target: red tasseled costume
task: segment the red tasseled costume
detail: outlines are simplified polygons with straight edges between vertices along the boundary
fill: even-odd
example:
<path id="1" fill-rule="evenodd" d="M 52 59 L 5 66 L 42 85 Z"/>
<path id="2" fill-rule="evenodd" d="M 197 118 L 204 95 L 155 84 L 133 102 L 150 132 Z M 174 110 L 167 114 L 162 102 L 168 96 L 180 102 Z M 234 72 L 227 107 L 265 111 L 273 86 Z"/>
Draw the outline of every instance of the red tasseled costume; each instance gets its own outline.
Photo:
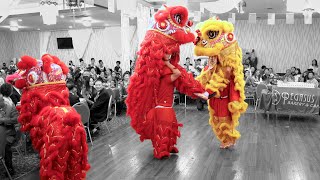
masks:
<path id="1" fill-rule="evenodd" d="M 64 82 L 37 84 L 33 86 L 28 85 L 26 78 L 29 70 L 37 65 L 37 61 L 31 57 L 27 56 L 23 56 L 18 64 L 20 79 L 15 81 L 15 86 L 23 90 L 21 101 L 21 105 L 16 108 L 21 112 L 18 121 L 22 125 L 21 130 L 30 133 L 33 146 L 40 154 L 40 179 L 45 180 L 49 179 L 60 180 L 77 180 L 86 178 L 86 173 L 90 167 L 88 163 L 88 148 L 86 140 L 86 133 L 82 124 L 80 115 L 70 106 L 68 97 L 69 93 Z M 47 73 L 51 72 L 51 63 L 55 63 L 61 67 L 63 74 L 68 74 L 68 68 L 56 57 L 47 54 L 42 57 L 43 65 L 43 71 Z M 13 76 L 17 79 L 17 73 Z"/>
<path id="2" fill-rule="evenodd" d="M 159 90 L 160 84 L 164 76 L 172 74 L 170 69 L 165 65 L 162 59 L 167 54 L 172 54 L 170 62 L 181 71 L 181 76 L 173 82 L 178 91 L 194 98 L 196 97 L 193 93 L 203 93 L 204 91 L 199 82 L 195 81 L 192 75 L 187 73 L 185 69 L 178 64 L 180 58 L 179 55 L 179 46 L 184 43 L 193 41 L 195 36 L 191 33 L 178 30 L 170 36 L 175 38 L 171 38 L 164 34 L 154 30 L 148 30 L 144 40 L 141 45 L 141 49 L 138 53 L 139 56 L 136 63 L 135 72 L 130 79 L 128 90 L 128 96 L 126 101 L 127 107 L 127 113 L 131 118 L 131 125 L 140 136 L 140 140 L 151 139 L 154 147 L 154 156 L 159 159 L 170 154 L 170 152 L 178 152 L 177 148 L 173 147 L 176 143 L 176 138 L 180 136 L 180 133 L 178 127 L 183 125 L 177 123 L 173 109 L 171 108 L 156 109 Z M 183 27 L 186 22 L 188 13 L 186 8 L 179 6 L 167 7 L 166 10 L 160 10 L 155 15 L 155 21 L 160 22 L 168 18 L 168 16 L 173 17 L 172 12 L 179 12 L 182 16 Z M 170 125 L 161 124 L 162 120 L 170 121 Z M 166 116 L 161 116 L 161 114 L 166 114 Z"/>

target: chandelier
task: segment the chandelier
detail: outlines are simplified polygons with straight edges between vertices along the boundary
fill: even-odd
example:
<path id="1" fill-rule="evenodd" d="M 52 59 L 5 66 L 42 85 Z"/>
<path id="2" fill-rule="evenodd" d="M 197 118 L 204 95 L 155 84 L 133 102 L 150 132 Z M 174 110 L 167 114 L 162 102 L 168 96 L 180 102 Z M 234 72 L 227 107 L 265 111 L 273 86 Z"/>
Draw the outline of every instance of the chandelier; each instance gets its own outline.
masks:
<path id="1" fill-rule="evenodd" d="M 40 15 L 41 15 L 43 19 L 43 23 L 48 25 L 55 24 L 56 24 L 57 18 L 56 20 L 56 15 L 57 17 L 59 13 L 58 0 L 40 0 Z"/>

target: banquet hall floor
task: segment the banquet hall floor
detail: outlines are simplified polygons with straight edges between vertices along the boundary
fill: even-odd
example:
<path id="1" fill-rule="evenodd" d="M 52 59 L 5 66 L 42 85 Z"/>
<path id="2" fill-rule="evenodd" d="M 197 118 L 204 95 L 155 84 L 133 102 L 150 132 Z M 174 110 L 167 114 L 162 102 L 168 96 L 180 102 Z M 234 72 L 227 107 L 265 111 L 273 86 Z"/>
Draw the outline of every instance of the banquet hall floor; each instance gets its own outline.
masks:
<path id="1" fill-rule="evenodd" d="M 89 160 L 91 165 L 91 169 L 87 175 L 87 180 L 101 180 L 108 179 L 112 180 L 121 179 L 189 179 L 246 180 L 291 180 L 320 179 L 320 122 L 318 116 L 292 116 L 290 120 L 288 115 L 278 115 L 272 114 L 268 115 L 261 112 L 255 113 L 250 109 L 241 117 L 238 129 L 241 132 L 242 136 L 234 149 L 224 150 L 219 149 L 219 144 L 208 124 L 208 114 L 207 110 L 201 111 L 197 111 L 195 107 L 189 107 L 186 109 L 181 106 L 176 106 L 177 119 L 185 125 L 181 130 L 182 135 L 178 142 L 179 153 L 167 159 L 159 160 L 153 158 L 151 143 L 147 141 L 140 143 L 139 138 L 127 123 L 107 134 L 99 137 L 94 141 L 94 146 L 90 147 Z M 39 172 L 35 172 L 21 179 L 34 179 L 31 176 Z"/>

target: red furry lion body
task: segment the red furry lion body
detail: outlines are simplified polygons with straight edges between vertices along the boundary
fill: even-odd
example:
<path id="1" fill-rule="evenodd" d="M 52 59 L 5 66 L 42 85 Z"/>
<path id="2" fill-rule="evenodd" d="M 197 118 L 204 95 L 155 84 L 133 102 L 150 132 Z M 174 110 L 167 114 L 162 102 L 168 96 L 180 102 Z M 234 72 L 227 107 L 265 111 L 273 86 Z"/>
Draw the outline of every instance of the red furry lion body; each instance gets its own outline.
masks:
<path id="1" fill-rule="evenodd" d="M 28 84 L 32 78 L 29 77 L 31 71 L 37 64 L 34 58 L 23 56 L 17 67 L 25 73 L 18 74 L 19 79 L 15 78 L 15 85 L 23 90 L 21 101 L 21 105 L 17 107 L 20 113 L 18 120 L 22 126 L 20 130 L 31 133 L 30 135 L 34 149 L 40 153 L 40 178 L 46 180 L 46 179 L 65 180 L 72 180 L 85 179 L 86 173 L 90 167 L 87 159 L 88 147 L 86 141 L 86 134 L 82 124 L 80 115 L 70 106 L 68 98 L 69 94 L 64 81 L 38 84 L 32 85 Z M 46 69 L 50 81 L 51 66 L 47 64 Z M 53 63 L 61 65 L 57 60 L 52 61 L 48 60 L 42 63 Z M 63 74 L 68 72 L 61 69 Z M 13 77 L 17 77 L 16 73 Z"/>
<path id="2" fill-rule="evenodd" d="M 176 140 L 180 135 L 178 127 L 182 125 L 177 122 L 173 109 L 171 108 L 172 104 L 168 104 L 168 108 L 157 109 L 154 107 L 158 106 L 159 92 L 163 90 L 167 86 L 160 86 L 164 78 L 171 75 L 172 71 L 164 64 L 163 57 L 167 54 L 172 54 L 170 63 L 181 72 L 181 76 L 173 82 L 170 88 L 174 87 L 180 92 L 195 98 L 194 93 L 203 93 L 204 91 L 199 82 L 195 81 L 192 75 L 187 73 L 185 69 L 178 64 L 179 60 L 180 45 L 194 40 L 194 35 L 190 32 L 184 29 L 188 17 L 188 13 L 186 8 L 179 6 L 174 7 L 166 7 L 156 13 L 154 18 L 155 24 L 152 29 L 148 30 L 144 39 L 140 47 L 139 56 L 136 63 L 135 72 L 130 79 L 128 90 L 128 96 L 126 101 L 127 107 L 127 113 L 131 118 L 131 125 L 140 136 L 140 140 L 151 139 L 154 147 L 154 155 L 157 159 L 167 155 L 171 152 L 178 152 L 177 148 L 174 147 Z M 173 96 L 173 90 L 167 96 Z M 166 122 L 159 120 L 163 118 Z M 159 26 L 163 26 L 163 29 L 159 28 Z"/>

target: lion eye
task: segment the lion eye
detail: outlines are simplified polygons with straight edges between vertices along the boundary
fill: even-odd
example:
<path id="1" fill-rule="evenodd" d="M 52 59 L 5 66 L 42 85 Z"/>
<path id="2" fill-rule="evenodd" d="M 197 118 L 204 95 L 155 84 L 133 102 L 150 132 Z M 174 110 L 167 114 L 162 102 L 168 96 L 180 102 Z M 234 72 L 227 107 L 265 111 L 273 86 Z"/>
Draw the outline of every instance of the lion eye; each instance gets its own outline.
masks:
<path id="1" fill-rule="evenodd" d="M 175 21 L 179 24 L 181 23 L 181 18 L 182 20 L 181 15 L 182 14 L 175 14 L 174 17 Z"/>
<path id="2" fill-rule="evenodd" d="M 213 31 L 211 30 L 207 32 L 207 34 L 210 39 L 213 39 L 217 37 L 219 33 L 219 31 Z"/>

